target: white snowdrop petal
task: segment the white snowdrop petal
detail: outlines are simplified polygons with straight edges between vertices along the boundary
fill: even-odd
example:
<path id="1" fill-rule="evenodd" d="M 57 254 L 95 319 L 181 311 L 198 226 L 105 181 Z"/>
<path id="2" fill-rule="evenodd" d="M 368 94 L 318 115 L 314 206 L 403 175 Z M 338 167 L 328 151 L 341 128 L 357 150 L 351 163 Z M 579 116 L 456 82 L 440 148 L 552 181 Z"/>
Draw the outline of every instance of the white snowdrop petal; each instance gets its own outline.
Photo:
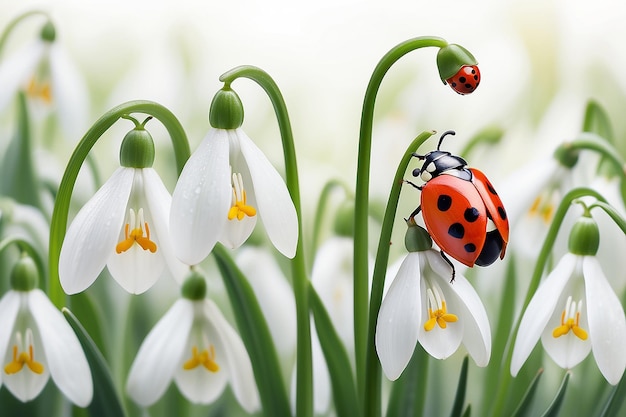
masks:
<path id="1" fill-rule="evenodd" d="M 16 96 L 19 89 L 24 87 L 28 79 L 34 75 L 35 68 L 42 58 L 47 46 L 44 42 L 37 40 L 6 59 L 0 64 L 0 80 L 2 80 L 2 88 L 0 88 L 0 111 L 6 110 L 6 108 Z"/>
<path id="2" fill-rule="evenodd" d="M 13 332 L 16 319 L 20 305 L 20 297 L 18 292 L 13 290 L 8 290 L 0 300 L 0 318 L 1 316 L 3 325 L 0 326 L 0 358 L 4 358 L 9 350 L 9 346 Z M 0 386 L 2 383 L 3 377 L 3 373 L 0 371 Z"/>
<path id="3" fill-rule="evenodd" d="M 172 196 L 172 203 L 170 215 L 170 233 L 175 254 L 180 260 L 189 265 L 199 264 L 210 252 L 218 240 L 225 224 L 231 200 L 232 189 L 230 175 L 228 134 L 226 130 L 218 129 L 212 129 L 188 160 L 178 180 Z"/>
<path id="4" fill-rule="evenodd" d="M 59 274 L 61 285 L 66 293 L 73 294 L 83 291 L 93 283 L 104 267 L 111 253 L 114 249 L 124 221 L 125 212 L 133 181 L 134 169 L 119 167 L 79 212 L 71 223 L 64 240 L 59 259 Z"/>

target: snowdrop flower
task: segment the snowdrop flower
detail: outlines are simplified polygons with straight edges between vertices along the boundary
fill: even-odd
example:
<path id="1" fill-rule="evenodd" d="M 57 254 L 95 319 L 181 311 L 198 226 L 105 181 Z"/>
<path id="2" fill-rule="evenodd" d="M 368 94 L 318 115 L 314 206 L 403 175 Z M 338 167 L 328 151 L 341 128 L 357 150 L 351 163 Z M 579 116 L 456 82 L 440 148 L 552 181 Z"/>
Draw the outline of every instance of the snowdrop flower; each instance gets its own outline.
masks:
<path id="1" fill-rule="evenodd" d="M 183 298 L 179 299 L 152 329 L 142 344 L 131 367 L 127 383 L 126 389 L 131 398 L 142 406 L 148 406 L 159 400 L 173 379 L 183 395 L 193 403 L 209 404 L 217 399 L 223 391 L 227 383 L 230 383 L 235 396 L 245 411 L 252 412 L 259 408 L 260 402 L 249 357 L 240 337 L 226 320 L 215 303 L 206 298 L 206 284 L 204 278 L 194 272 L 186 281 L 182 289 Z"/>
<path id="2" fill-rule="evenodd" d="M 432 248 L 432 241 L 426 230 L 412 223 L 408 228 L 405 243 L 409 251 L 404 260 L 381 305 L 377 322 L 375 340 L 377 352 L 384 372 L 388 379 L 396 380 L 407 366 L 418 341 L 429 354 L 438 359 L 445 359 L 454 353 L 462 342 L 478 366 L 486 366 L 489 362 L 491 350 L 491 340 L 490 327 L 486 311 L 478 295 L 466 278 L 457 272 L 452 282 L 452 269 L 449 263 L 444 260 L 440 253 Z"/>
<path id="3" fill-rule="evenodd" d="M 70 226 L 64 240 L 59 259 L 59 278 L 64 291 L 69 294 L 81 292 L 92 284 L 106 265 L 114 279 L 129 293 L 141 294 L 151 287 L 167 268 L 174 277 L 181 280 L 187 267 L 175 258 L 169 238 L 168 222 L 171 197 L 156 171 L 151 167 L 154 159 L 154 145 L 149 133 L 138 122 L 136 128 L 125 136 L 121 149 L 121 165 L 77 214 Z"/>
<path id="4" fill-rule="evenodd" d="M 4 384 L 9 391 L 22 402 L 31 401 L 40 394 L 50 377 L 65 396 L 78 406 L 85 407 L 91 403 L 93 392 L 93 387 L 90 369 L 84 353 L 77 337 L 61 313 L 37 286 L 38 272 L 33 260 L 28 257 L 22 257 L 14 268 L 11 280 L 12 288 L 0 300 L 0 315 L 2 322 L 0 329 L 0 358 L 2 358 L 2 369 L 0 373 L 0 385 Z"/>
<path id="5" fill-rule="evenodd" d="M 25 91 L 26 95 L 44 108 L 48 108 L 54 105 L 57 110 L 60 123 L 65 135 L 77 139 L 84 133 L 89 114 L 89 102 L 87 88 L 79 71 L 71 61 L 66 52 L 56 39 L 56 31 L 52 22 L 48 21 L 43 27 L 39 38 L 0 63 L 0 80 L 3 87 L 0 91 L 0 112 L 10 104 L 20 89 Z"/>
<path id="6" fill-rule="evenodd" d="M 614 385 L 619 382 L 626 367 L 626 354 L 624 350 L 626 343 L 626 320 L 620 300 L 613 291 L 595 255 L 599 245 L 599 233 L 597 225 L 587 212 L 575 224 L 569 237 L 569 253 L 563 256 L 554 269 L 539 286 L 523 315 L 515 342 L 511 365 L 511 372 L 513 376 L 517 374 L 540 338 L 547 353 L 563 369 L 571 369 L 593 352 L 598 368 L 608 382 Z"/>
<path id="7" fill-rule="evenodd" d="M 237 248 L 251 235 L 258 217 L 261 218 L 271 242 L 282 254 L 290 258 L 295 256 L 298 234 L 297 214 L 284 180 L 261 151 L 240 127 L 243 121 L 243 107 L 235 92 L 225 88 L 216 95 L 211 105 L 210 118 L 212 128 L 187 162 L 179 178 L 172 197 L 171 220 L 171 234 L 176 254 L 181 260 L 190 265 L 198 264 L 207 256 L 218 241 L 231 248 Z"/>

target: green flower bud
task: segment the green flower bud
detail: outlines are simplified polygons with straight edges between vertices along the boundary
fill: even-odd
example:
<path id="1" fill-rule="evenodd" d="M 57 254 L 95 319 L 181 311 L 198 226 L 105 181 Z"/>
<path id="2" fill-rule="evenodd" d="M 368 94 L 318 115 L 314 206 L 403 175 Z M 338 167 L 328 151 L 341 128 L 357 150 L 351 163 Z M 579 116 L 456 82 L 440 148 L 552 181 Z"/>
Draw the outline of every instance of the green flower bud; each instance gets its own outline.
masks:
<path id="1" fill-rule="evenodd" d="M 125 167 L 140 168 L 152 167 L 155 157 L 155 149 L 154 142 L 150 133 L 145 129 L 144 125 L 152 117 L 148 117 L 141 125 L 132 117 L 124 117 L 135 122 L 135 128 L 126 134 L 122 142 L 120 149 L 120 165 Z"/>
<path id="2" fill-rule="evenodd" d="M 405 237 L 405 246 L 408 252 L 415 252 L 424 251 L 428 250 L 432 248 L 432 239 L 428 232 L 422 227 L 416 224 L 414 220 L 410 219 L 407 223 L 408 228 Z"/>
<path id="3" fill-rule="evenodd" d="M 563 166 L 567 168 L 572 168 L 577 164 L 579 156 L 579 150 L 570 148 L 567 143 L 558 146 L 554 153 L 553 157 Z"/>
<path id="4" fill-rule="evenodd" d="M 587 215 L 583 215 L 575 223 L 570 233 L 568 244 L 569 252 L 576 255 L 585 256 L 595 256 L 598 250 L 600 240 L 599 229 L 594 219 Z"/>
<path id="5" fill-rule="evenodd" d="M 16 291 L 30 291 L 37 287 L 39 282 L 39 272 L 31 256 L 23 255 L 14 266 L 11 275 L 10 280 L 11 288 Z"/>
<path id="6" fill-rule="evenodd" d="M 52 22 L 48 20 L 44 25 L 41 30 L 40 35 L 41 39 L 47 42 L 51 43 L 55 41 L 56 37 L 56 31 L 55 27 Z"/>
<path id="7" fill-rule="evenodd" d="M 206 295 L 207 289 L 206 281 L 204 277 L 197 272 L 192 270 L 190 275 L 186 279 L 182 286 L 181 291 L 182 296 L 187 299 L 196 301 L 204 299 Z"/>
<path id="8" fill-rule="evenodd" d="M 242 126 L 244 115 L 243 105 L 238 95 L 227 85 L 217 92 L 212 101 L 209 112 L 209 122 L 212 127 L 222 129 L 235 129 Z"/>
<path id="9" fill-rule="evenodd" d="M 336 216 L 334 220 L 334 231 L 338 236 L 349 237 L 354 237 L 354 214 L 355 208 L 353 200 L 348 200 L 341 205 L 337 211 Z"/>
<path id="10" fill-rule="evenodd" d="M 480 72 L 477 65 L 477 61 L 471 53 L 461 46 L 456 44 L 450 44 L 439 49 L 437 56 L 437 64 L 441 80 L 445 84 L 449 84 L 454 91 L 460 94 L 468 94 L 474 91 L 477 87 L 480 81 Z"/>

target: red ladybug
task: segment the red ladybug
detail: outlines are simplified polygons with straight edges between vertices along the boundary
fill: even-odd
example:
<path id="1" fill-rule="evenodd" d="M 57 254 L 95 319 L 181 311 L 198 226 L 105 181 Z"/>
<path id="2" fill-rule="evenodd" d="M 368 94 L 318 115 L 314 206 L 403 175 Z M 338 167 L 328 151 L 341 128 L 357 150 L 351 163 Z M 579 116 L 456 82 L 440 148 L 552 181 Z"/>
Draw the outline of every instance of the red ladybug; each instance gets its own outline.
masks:
<path id="1" fill-rule="evenodd" d="M 446 81 L 454 91 L 462 95 L 469 94 L 473 92 L 478 86 L 480 82 L 480 72 L 477 65 L 466 65 L 461 67 L 456 74 L 446 80 Z"/>
<path id="2" fill-rule="evenodd" d="M 444 252 L 469 267 L 476 265 L 487 266 L 504 257 L 509 235 L 509 225 L 505 209 L 493 186 L 482 172 L 474 168 L 468 168 L 467 163 L 463 158 L 439 149 L 444 138 L 448 135 L 454 135 L 455 131 L 447 131 L 441 136 L 437 149 L 424 155 L 413 155 L 424 162 L 422 167 L 414 170 L 413 175 L 425 181 L 423 186 L 412 185 L 421 190 L 421 205 L 411 214 L 411 218 L 421 211 L 427 229 L 432 238 L 442 251 L 442 256 L 450 263 L 445 257 Z"/>

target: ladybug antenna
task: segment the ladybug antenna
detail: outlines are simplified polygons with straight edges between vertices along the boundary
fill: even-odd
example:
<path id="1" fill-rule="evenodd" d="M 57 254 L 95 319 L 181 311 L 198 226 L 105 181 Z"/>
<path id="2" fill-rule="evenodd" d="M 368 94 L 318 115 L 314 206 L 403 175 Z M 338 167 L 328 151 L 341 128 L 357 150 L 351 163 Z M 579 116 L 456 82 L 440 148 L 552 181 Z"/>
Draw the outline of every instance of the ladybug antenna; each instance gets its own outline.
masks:
<path id="1" fill-rule="evenodd" d="M 438 144 L 437 149 L 438 150 L 440 150 L 440 147 L 444 139 L 447 135 L 454 135 L 456 134 L 455 131 L 451 130 L 447 130 L 449 131 L 444 132 L 441 137 Z"/>

